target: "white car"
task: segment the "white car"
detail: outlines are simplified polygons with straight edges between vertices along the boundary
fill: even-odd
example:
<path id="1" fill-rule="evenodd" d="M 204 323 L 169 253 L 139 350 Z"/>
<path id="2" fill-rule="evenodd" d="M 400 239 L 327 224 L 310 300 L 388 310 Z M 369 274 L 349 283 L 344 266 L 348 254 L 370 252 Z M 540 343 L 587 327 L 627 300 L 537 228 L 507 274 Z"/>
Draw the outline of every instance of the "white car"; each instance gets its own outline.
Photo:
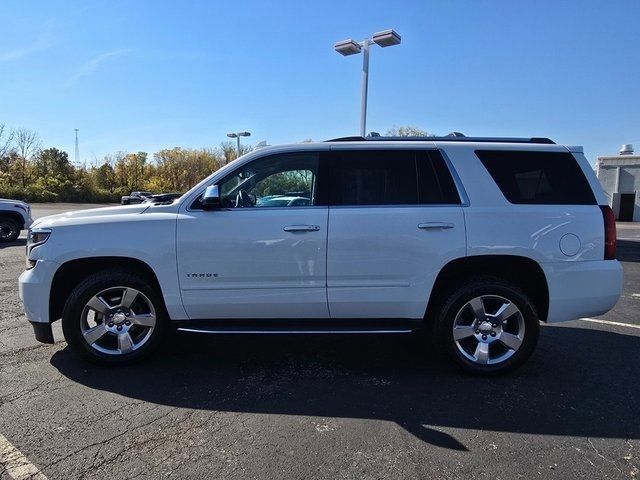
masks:
<path id="1" fill-rule="evenodd" d="M 311 199 L 306 197 L 294 196 L 280 195 L 277 196 L 258 198 L 256 202 L 257 206 L 266 207 L 275 207 L 298 206 L 307 206 L 311 205 Z"/>
<path id="2" fill-rule="evenodd" d="M 20 277 L 20 295 L 38 341 L 53 342 L 51 323 L 61 318 L 64 335 L 70 347 L 85 359 L 108 364 L 128 363 L 151 353 L 171 330 L 208 333 L 396 333 L 423 330 L 463 368 L 479 374 L 494 374 L 518 367 L 532 354 L 538 338 L 539 321 L 553 323 L 602 314 L 614 307 L 621 293 L 622 269 L 615 257 L 615 223 L 608 201 L 580 147 L 565 147 L 543 138 L 519 139 L 450 137 L 406 139 L 377 137 L 336 139 L 328 142 L 260 148 L 219 169 L 170 205 L 145 204 L 79 211 L 37 219 L 30 231 L 25 272 Z M 261 206 L 257 199 L 294 192 L 309 192 L 310 205 Z"/>
<path id="3" fill-rule="evenodd" d="M 13 242 L 18 238 L 21 230 L 29 228 L 32 223 L 30 206 L 25 202 L 16 200 L 0 198 L 0 242 Z"/>

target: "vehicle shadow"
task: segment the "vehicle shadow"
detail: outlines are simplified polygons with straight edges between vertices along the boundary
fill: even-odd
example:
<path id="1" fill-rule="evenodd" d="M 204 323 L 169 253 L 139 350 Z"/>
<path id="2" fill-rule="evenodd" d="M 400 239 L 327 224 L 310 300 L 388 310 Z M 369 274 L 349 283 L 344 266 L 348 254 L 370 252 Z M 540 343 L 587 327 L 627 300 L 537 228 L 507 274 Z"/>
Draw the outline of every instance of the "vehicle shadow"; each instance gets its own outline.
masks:
<path id="1" fill-rule="evenodd" d="M 636 378 L 640 368 L 640 337 L 595 330 L 565 327 L 543 327 L 538 351 L 522 369 L 505 377 L 482 379 L 461 374 L 448 360 L 432 352 L 420 336 L 375 336 L 261 337 L 180 335 L 156 357 L 134 366 L 117 368 L 96 367 L 81 361 L 67 349 L 57 352 L 50 363 L 69 379 L 92 388 L 158 404 L 204 410 L 392 420 L 423 441 L 448 449 L 467 450 L 455 437 L 438 429 L 443 427 L 550 435 L 587 436 L 605 438 L 640 438 L 640 384 Z"/>
<path id="2" fill-rule="evenodd" d="M 617 254 L 616 256 L 619 261 L 628 262 L 640 262 L 640 241 L 624 240 L 617 240 Z"/>
<path id="3" fill-rule="evenodd" d="M 11 247 L 22 246 L 26 246 L 27 240 L 23 238 L 19 238 L 12 242 L 8 242 L 4 243 L 5 242 L 0 242 L 0 249 Z"/>

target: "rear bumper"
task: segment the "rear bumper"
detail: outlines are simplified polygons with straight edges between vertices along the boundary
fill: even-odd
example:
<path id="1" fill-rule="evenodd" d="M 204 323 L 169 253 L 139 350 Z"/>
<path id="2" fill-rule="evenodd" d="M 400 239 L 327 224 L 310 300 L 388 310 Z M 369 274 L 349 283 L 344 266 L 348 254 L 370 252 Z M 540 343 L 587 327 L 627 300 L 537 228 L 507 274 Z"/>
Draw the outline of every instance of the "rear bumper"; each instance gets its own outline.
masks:
<path id="1" fill-rule="evenodd" d="M 547 322 L 553 323 L 600 315 L 604 314 L 613 308 L 620 297 L 622 291 L 623 271 L 620 263 L 616 260 L 601 261 L 563 262 L 540 264 L 547 278 L 549 291 L 549 309 Z"/>

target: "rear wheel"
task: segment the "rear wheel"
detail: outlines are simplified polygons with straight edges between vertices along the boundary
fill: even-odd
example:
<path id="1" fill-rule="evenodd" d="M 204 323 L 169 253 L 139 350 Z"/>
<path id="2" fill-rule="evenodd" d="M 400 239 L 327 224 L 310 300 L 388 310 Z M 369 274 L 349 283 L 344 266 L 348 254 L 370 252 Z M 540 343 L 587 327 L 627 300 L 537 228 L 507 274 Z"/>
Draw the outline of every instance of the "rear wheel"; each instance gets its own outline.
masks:
<path id="1" fill-rule="evenodd" d="M 499 279 L 489 278 L 478 278 L 454 290 L 444 302 L 439 314 L 436 327 L 439 340 L 451 357 L 464 369 L 474 374 L 489 375 L 501 374 L 519 367 L 529 358 L 535 348 L 539 333 L 539 322 L 534 305 L 525 293 L 516 286 Z"/>
<path id="2" fill-rule="evenodd" d="M 0 242 L 12 242 L 16 240 L 20 234 L 20 230 L 19 226 L 15 220 L 8 218 L 0 218 Z"/>
<path id="3" fill-rule="evenodd" d="M 62 320 L 62 325 L 65 338 L 75 353 L 90 361 L 105 364 L 124 364 L 133 362 L 151 353 L 159 344 L 167 329 L 167 317 L 159 294 L 152 284 L 131 272 L 120 270 L 110 270 L 96 273 L 88 277 L 73 290 L 65 305 Z"/>

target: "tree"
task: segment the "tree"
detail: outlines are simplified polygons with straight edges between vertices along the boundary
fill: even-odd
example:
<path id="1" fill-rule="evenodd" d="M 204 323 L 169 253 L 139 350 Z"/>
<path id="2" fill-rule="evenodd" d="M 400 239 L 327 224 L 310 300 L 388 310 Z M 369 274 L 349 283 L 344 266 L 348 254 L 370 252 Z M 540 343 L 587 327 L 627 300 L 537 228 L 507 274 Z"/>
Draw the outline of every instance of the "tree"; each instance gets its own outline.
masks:
<path id="1" fill-rule="evenodd" d="M 4 157 L 12 150 L 13 146 L 14 135 L 14 131 L 8 129 L 4 123 L 0 123 L 0 159 Z"/>
<path id="2" fill-rule="evenodd" d="M 114 169 L 112 165 L 106 160 L 102 165 L 98 167 L 93 170 L 93 177 L 96 185 L 100 188 L 106 189 L 111 193 L 113 193 L 117 185 L 116 178 L 116 174 Z"/>
<path id="3" fill-rule="evenodd" d="M 224 165 L 238 158 L 237 146 L 236 142 L 229 141 L 225 141 L 220 144 L 220 150 L 224 159 Z M 245 144 L 240 144 L 240 155 L 243 155 L 253 150 L 253 146 Z"/>
<path id="4" fill-rule="evenodd" d="M 156 167 L 151 183 L 153 189 L 166 191 L 183 192 L 190 188 L 219 168 L 223 164 L 222 155 L 215 150 L 205 149 L 183 149 L 175 146 L 175 148 L 161 150 L 154 155 Z"/>
<path id="5" fill-rule="evenodd" d="M 37 153 L 34 162 L 34 173 L 37 177 L 50 176 L 54 176 L 72 180 L 74 172 L 73 166 L 69 162 L 67 153 L 56 148 L 48 148 Z"/>
<path id="6" fill-rule="evenodd" d="M 127 190 L 144 190 L 146 183 L 147 183 L 144 175 L 147 158 L 147 152 L 128 153 L 119 152 L 115 154 L 115 164 L 114 166 L 117 179 L 119 185 Z"/>
<path id="7" fill-rule="evenodd" d="M 21 181 L 21 186 L 26 189 L 29 177 L 29 162 L 34 155 L 40 148 L 41 143 L 38 135 L 36 132 L 23 128 L 21 128 L 14 131 L 15 139 L 15 144 L 18 156 L 20 160 L 17 165 L 17 174 Z"/>
<path id="8" fill-rule="evenodd" d="M 394 127 L 388 130 L 386 134 L 388 136 L 404 137 L 425 136 L 433 136 L 433 134 L 429 134 L 428 132 L 413 126 L 403 126 L 399 127 Z"/>

